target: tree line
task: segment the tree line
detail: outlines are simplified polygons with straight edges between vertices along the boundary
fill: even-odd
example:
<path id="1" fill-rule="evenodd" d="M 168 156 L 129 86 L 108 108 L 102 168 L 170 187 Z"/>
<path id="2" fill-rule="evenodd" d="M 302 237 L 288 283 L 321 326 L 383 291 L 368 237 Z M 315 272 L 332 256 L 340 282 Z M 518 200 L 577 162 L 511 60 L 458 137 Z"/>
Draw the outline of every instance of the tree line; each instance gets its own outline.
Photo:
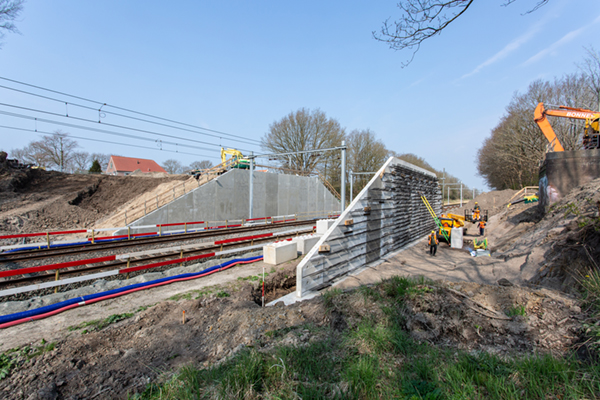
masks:
<path id="1" fill-rule="evenodd" d="M 59 130 L 50 135 L 45 135 L 39 140 L 31 142 L 22 148 L 12 149 L 9 154 L 9 158 L 17 159 L 24 164 L 31 164 L 48 169 L 69 173 L 100 173 L 107 170 L 111 155 L 100 153 L 90 153 L 78 150 L 80 146 L 76 141 L 70 138 L 67 133 Z M 213 166 L 212 162 L 208 160 L 196 161 L 187 166 L 174 159 L 169 159 L 164 162 L 162 166 L 169 174 L 179 174 L 196 169 L 207 169 Z"/>
<path id="2" fill-rule="evenodd" d="M 477 154 L 477 171 L 486 181 L 489 186 L 497 190 L 510 189 L 519 189 L 525 186 L 538 186 L 539 162 L 544 158 L 549 144 L 534 120 L 534 108 L 541 102 L 547 105 L 559 105 L 597 110 L 599 105 L 600 93 L 600 54 L 591 47 L 586 49 L 587 55 L 582 63 L 578 65 L 579 72 L 564 75 L 551 81 L 537 80 L 531 83 L 525 93 L 515 93 L 509 104 L 506 106 L 505 113 L 486 139 Z M 566 150 L 582 150 L 582 137 L 585 121 L 566 118 L 549 117 L 550 122 L 560 142 Z"/>
<path id="3" fill-rule="evenodd" d="M 266 152 L 275 154 L 341 147 L 344 140 L 347 148 L 347 173 L 377 172 L 389 157 L 393 156 L 433 172 L 440 178 L 445 178 L 445 184 L 458 183 L 459 179 L 451 175 L 435 169 L 423 159 L 413 154 L 399 154 L 387 148 L 371 129 L 355 129 L 348 133 L 336 119 L 328 117 L 321 109 L 312 110 L 301 108 L 272 123 L 261 141 L 262 148 Z M 272 157 L 282 168 L 309 173 L 317 171 L 326 178 L 339 193 L 341 189 L 341 151 L 324 151 L 315 153 L 305 153 Z M 356 196 L 364 187 L 373 175 L 355 175 L 354 180 L 352 197 Z M 450 199 L 457 199 L 460 195 L 460 186 L 453 185 L 450 192 Z M 464 197 L 471 195 L 470 189 L 465 186 L 463 192 Z M 350 184 L 346 188 L 348 197 L 350 194 Z"/>

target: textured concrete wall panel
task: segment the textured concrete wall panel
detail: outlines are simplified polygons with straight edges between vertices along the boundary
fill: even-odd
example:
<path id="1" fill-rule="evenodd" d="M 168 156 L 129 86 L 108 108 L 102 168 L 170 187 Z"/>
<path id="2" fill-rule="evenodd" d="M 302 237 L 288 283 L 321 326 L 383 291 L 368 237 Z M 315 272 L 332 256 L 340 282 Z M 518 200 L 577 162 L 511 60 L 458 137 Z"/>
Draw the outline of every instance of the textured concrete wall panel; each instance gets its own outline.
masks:
<path id="1" fill-rule="evenodd" d="M 441 213 L 441 195 L 436 176 L 432 173 L 395 158 L 390 158 L 336 221 L 297 267 L 297 296 L 301 297 L 307 293 L 330 285 L 337 280 L 362 267 L 379 261 L 383 256 L 400 249 L 427 235 L 429 231 L 435 227 L 434 222 L 420 198 L 421 192 L 425 195 L 438 215 Z M 318 253 L 318 247 L 323 244 L 329 245 L 330 251 L 326 253 Z M 346 220 L 353 220 L 353 225 L 345 225 Z"/>

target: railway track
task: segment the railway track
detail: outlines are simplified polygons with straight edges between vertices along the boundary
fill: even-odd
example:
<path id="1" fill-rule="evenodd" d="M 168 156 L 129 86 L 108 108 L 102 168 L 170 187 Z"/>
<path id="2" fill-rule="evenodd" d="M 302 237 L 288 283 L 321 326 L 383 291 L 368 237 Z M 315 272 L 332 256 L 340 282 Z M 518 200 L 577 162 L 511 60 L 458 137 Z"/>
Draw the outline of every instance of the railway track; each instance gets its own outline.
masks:
<path id="1" fill-rule="evenodd" d="M 209 244 L 187 245 L 176 248 L 152 249 L 158 254 L 143 254 L 138 257 L 134 254 L 144 252 L 136 248 L 136 252 L 130 257 L 115 261 L 95 263 L 90 262 L 76 267 L 65 268 L 48 266 L 48 270 L 53 272 L 42 272 L 25 275 L 21 274 L 14 277 L 5 277 L 0 283 L 0 290 L 17 288 L 57 280 L 59 276 L 55 271 L 60 270 L 60 279 L 87 275 L 105 271 L 121 270 L 127 272 L 127 277 L 131 274 L 127 270 L 132 269 L 131 276 L 142 274 L 150 270 L 154 272 L 197 261 L 184 261 L 172 263 L 170 267 L 166 268 L 159 265 L 153 267 L 152 265 L 190 258 L 196 259 L 218 257 L 215 253 L 225 251 L 233 255 L 236 248 L 248 248 L 248 245 L 256 245 L 276 239 L 280 240 L 296 236 L 299 232 L 288 232 L 290 233 L 263 237 L 265 235 L 243 236 L 233 243 L 227 243 L 228 239 Z M 119 249 L 132 246 L 150 246 L 159 243 L 172 242 L 175 237 L 179 241 L 200 238 L 217 238 L 221 236 L 243 233 L 253 233 L 276 228 L 310 226 L 303 230 L 307 232 L 311 231 L 314 221 L 295 221 L 287 223 L 279 223 L 275 225 L 262 225 L 258 226 L 233 228 L 216 231 L 203 231 L 201 236 L 195 233 L 167 236 L 142 240 L 138 239 L 127 241 L 131 243 L 112 243 L 113 246 L 102 246 L 91 251 L 103 251 Z M 63 248 L 49 250 L 61 250 L 44 256 L 36 252 L 36 258 L 44 257 L 53 258 L 89 252 L 87 245 L 80 248 L 70 250 Z M 12 271 L 19 271 L 19 267 Z M 23 257 L 28 254 L 19 254 Z M 28 269 L 22 268 L 24 272 Z M 2 260 L 15 262 L 11 260 Z"/>
<path id="2" fill-rule="evenodd" d="M 242 233 L 270 230 L 280 228 L 310 225 L 316 223 L 311 220 L 302 220 L 304 221 L 283 222 L 275 224 L 270 224 L 229 228 L 203 230 L 199 232 L 172 234 L 156 237 L 138 237 L 133 239 L 114 242 L 106 242 L 100 241 L 82 245 L 65 246 L 56 248 L 16 251 L 9 253 L 0 254 L 0 263 L 15 262 L 50 258 L 70 256 L 78 254 L 91 254 L 98 252 L 109 251 L 134 247 L 160 245 L 166 243 L 206 238 L 210 238 L 228 235 L 234 235 Z"/>

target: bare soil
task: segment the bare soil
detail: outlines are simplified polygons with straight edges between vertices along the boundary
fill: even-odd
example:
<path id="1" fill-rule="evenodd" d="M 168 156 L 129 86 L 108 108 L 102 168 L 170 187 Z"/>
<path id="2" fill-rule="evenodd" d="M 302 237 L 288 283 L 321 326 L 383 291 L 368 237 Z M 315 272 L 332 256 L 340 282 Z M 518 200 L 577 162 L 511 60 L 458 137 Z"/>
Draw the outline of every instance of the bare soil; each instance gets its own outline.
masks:
<path id="1" fill-rule="evenodd" d="M 47 351 L 29 359 L 23 356 L 8 377 L 0 380 L 0 397 L 10 399 L 115 399 L 143 391 L 147 384 L 165 380 L 181 367 L 191 364 L 200 367 L 222 362 L 245 347 L 267 349 L 280 344 L 302 345 L 324 332 L 310 327 L 326 327 L 338 331 L 354 329 L 361 317 L 382 312 L 357 287 L 371 285 L 396 275 L 424 276 L 436 282 L 422 284 L 423 293 L 411 299 L 403 311 L 407 329 L 415 339 L 446 347 L 491 352 L 504 355 L 518 355 L 549 352 L 556 355 L 572 352 L 581 347 L 583 323 L 588 317 L 577 294 L 577 277 L 600 260 L 597 226 L 600 179 L 574 192 L 542 218 L 533 206 L 520 204 L 508 209 L 504 203 L 515 193 L 491 192 L 476 198 L 483 209 L 490 209 L 490 219 L 486 234 L 492 250 L 492 257 L 472 257 L 467 250 L 455 250 L 441 243 L 436 257 L 428 256 L 426 241 L 421 242 L 337 284 L 334 288 L 344 290 L 343 295 L 335 297 L 335 313 L 326 307 L 321 296 L 289 306 L 260 307 L 261 288 L 256 277 L 262 270 L 263 264 L 254 264 L 229 270 L 208 279 L 170 285 L 72 310 L 46 319 L 16 326 L 0 331 L 0 352 L 25 345 L 42 346 L 42 339 L 53 344 Z M 95 182 L 84 178 L 35 173 L 31 176 L 0 180 L 0 221 L 4 232 L 36 230 L 30 220 L 50 227 L 73 228 L 74 218 L 93 225 L 97 215 L 106 216 L 116 205 L 102 202 L 108 196 L 96 196 L 100 187 L 106 186 L 108 193 L 122 192 L 129 195 L 116 202 L 127 202 L 127 197 L 143 192 L 147 186 L 139 181 L 106 177 L 84 177 L 99 180 L 95 190 L 86 195 Z M 267 268 L 267 302 L 294 290 L 296 262 Z M 86 323 L 124 313 L 134 315 L 97 330 Z M 476 237 L 474 226 L 468 226 L 467 241 Z M 49 203 L 64 211 L 52 213 Z"/>
<path id="2" fill-rule="evenodd" d="M 167 177 L 125 176 L 116 176 L 85 174 L 69 174 L 38 169 L 16 170 L 2 169 L 0 173 L 0 235 L 37 232 L 49 230 L 79 229 L 92 227 L 97 221 L 110 215 L 118 208 L 132 199 L 166 182 L 181 181 L 190 178 L 184 174 Z"/>

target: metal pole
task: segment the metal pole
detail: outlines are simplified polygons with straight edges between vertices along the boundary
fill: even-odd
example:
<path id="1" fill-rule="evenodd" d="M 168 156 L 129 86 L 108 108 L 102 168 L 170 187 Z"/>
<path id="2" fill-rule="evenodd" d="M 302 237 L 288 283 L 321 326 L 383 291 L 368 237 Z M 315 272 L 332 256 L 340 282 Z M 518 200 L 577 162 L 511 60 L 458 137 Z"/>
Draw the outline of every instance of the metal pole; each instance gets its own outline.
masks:
<path id="1" fill-rule="evenodd" d="M 250 167 L 249 188 L 249 215 L 248 213 L 250 219 L 253 218 L 253 177 L 254 161 L 253 152 L 250 152 Z"/>
<path id="2" fill-rule="evenodd" d="M 350 170 L 349 172 L 350 186 L 350 203 L 352 203 L 353 199 L 353 171 Z"/>
<path id="3" fill-rule="evenodd" d="M 447 190 L 448 194 L 447 195 L 447 200 L 448 198 L 447 204 L 449 204 L 450 191 L 450 187 L 448 187 L 448 192 Z"/>
<path id="4" fill-rule="evenodd" d="M 341 164 L 341 209 L 342 213 L 344 211 L 346 207 L 345 201 L 346 195 L 345 197 L 346 183 L 346 156 L 345 141 L 342 141 L 342 145 Z"/>
<path id="5" fill-rule="evenodd" d="M 461 181 L 460 192 L 460 207 L 464 206 L 463 205 L 463 185 Z"/>
<path id="6" fill-rule="evenodd" d="M 445 186 L 445 168 L 443 168 L 443 176 L 442 181 L 443 179 L 442 195 L 442 206 L 443 204 L 443 194 Z"/>

